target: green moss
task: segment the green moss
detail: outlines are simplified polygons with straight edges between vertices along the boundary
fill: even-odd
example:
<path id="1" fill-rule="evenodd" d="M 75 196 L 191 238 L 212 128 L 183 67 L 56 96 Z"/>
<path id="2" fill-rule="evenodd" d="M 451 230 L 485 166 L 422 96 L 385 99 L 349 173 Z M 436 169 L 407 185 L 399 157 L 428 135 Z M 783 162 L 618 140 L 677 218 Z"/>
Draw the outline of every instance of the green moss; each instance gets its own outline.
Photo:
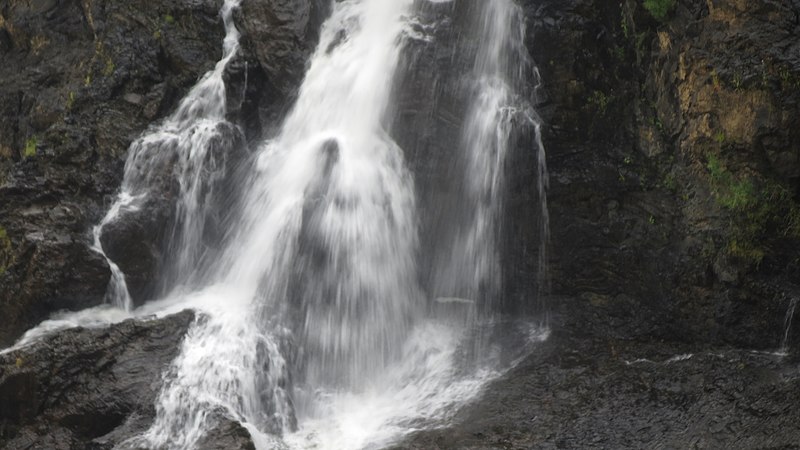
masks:
<path id="1" fill-rule="evenodd" d="M 675 5 L 675 0 L 644 0 L 643 3 L 644 8 L 656 19 L 660 21 L 664 21 L 668 16 L 670 12 L 674 9 Z"/>
<path id="2" fill-rule="evenodd" d="M 621 19 L 620 26 L 624 37 L 627 39 L 630 37 L 630 27 L 626 16 L 623 11 L 621 15 Z"/>
<path id="3" fill-rule="evenodd" d="M 606 114 L 611 98 L 603 92 L 594 90 L 588 99 L 588 104 L 603 117 Z"/>
<path id="4" fill-rule="evenodd" d="M 115 71 L 115 64 L 113 60 L 109 57 L 107 57 L 105 63 L 105 65 L 103 71 L 103 75 L 106 76 L 111 76 Z"/>
<path id="5" fill-rule="evenodd" d="M 659 131 L 659 132 L 663 133 L 664 131 L 664 127 L 663 123 L 656 113 L 654 112 L 653 116 L 651 116 L 651 125 Z"/>
<path id="6" fill-rule="evenodd" d="M 677 192 L 678 188 L 678 186 L 675 177 L 672 173 L 667 173 L 669 174 L 666 174 L 663 180 L 663 187 L 673 192 Z"/>
<path id="7" fill-rule="evenodd" d="M 734 176 L 722 163 L 714 154 L 707 157 L 708 162 L 707 167 L 711 177 L 715 197 L 719 204 L 725 208 L 734 211 L 743 211 L 754 207 L 759 200 L 756 189 L 751 179 L 740 179 Z"/>
<path id="8" fill-rule="evenodd" d="M 788 237 L 800 240 L 800 208 L 792 193 L 776 181 L 759 176 L 739 176 L 730 171 L 716 155 L 707 155 L 707 164 L 714 197 L 719 205 L 731 213 L 731 223 L 728 239 L 727 250 L 730 255 L 755 264 L 759 264 L 766 254 L 769 247 L 780 237 Z"/>
<path id="9" fill-rule="evenodd" d="M 721 87 L 721 83 L 719 75 L 714 68 L 711 73 L 711 77 L 712 85 L 713 85 L 715 89 L 719 90 Z"/>
<path id="10" fill-rule="evenodd" d="M 23 153 L 24 158 L 31 158 L 36 156 L 37 144 L 37 138 L 34 136 L 27 140 Z"/>
<path id="11" fill-rule="evenodd" d="M 12 258 L 11 251 L 12 247 L 11 242 L 9 238 L 5 229 L 0 226 L 0 275 L 3 275 L 8 267 L 11 263 Z"/>
<path id="12" fill-rule="evenodd" d="M 618 61 L 623 62 L 625 61 L 625 56 L 626 56 L 624 47 L 619 46 L 615 46 L 612 48 L 612 52 L 614 56 Z"/>
<path id="13" fill-rule="evenodd" d="M 635 41 L 635 46 L 637 57 L 637 63 L 639 62 L 639 58 L 643 56 L 645 52 L 645 47 L 648 34 L 647 32 L 641 32 L 636 34 Z"/>
<path id="14" fill-rule="evenodd" d="M 172 15 L 168 14 L 167 13 L 164 17 L 164 20 L 166 23 L 171 25 L 175 23 L 175 19 Z"/>

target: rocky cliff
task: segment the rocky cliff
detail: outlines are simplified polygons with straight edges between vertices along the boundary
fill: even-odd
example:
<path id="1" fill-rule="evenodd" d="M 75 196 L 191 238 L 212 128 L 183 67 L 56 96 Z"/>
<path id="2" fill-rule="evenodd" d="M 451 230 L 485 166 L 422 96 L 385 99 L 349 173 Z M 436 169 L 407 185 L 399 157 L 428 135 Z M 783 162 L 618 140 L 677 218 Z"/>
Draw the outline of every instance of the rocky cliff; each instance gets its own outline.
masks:
<path id="1" fill-rule="evenodd" d="M 11 1 L 0 6 L 0 52 L 4 61 L 0 70 L 0 305 L 4 319 L 0 329 L 0 345 L 8 345 L 27 329 L 57 310 L 77 310 L 102 303 L 110 273 L 104 259 L 91 249 L 91 227 L 99 221 L 120 184 L 127 147 L 145 128 L 170 112 L 185 93 L 220 57 L 223 32 L 219 16 L 221 1 L 183 2 L 178 1 L 136 2 L 76 1 Z M 324 12 L 323 2 L 299 1 L 243 2 L 239 23 L 245 37 L 244 50 L 229 70 L 232 121 L 242 126 L 246 139 L 257 139 L 264 131 L 260 127 L 285 110 L 302 75 L 304 62 Z M 170 211 L 151 211 L 150 227 L 138 233 L 131 229 L 117 247 L 137 250 L 121 260 L 136 281 L 152 275 L 161 252 L 155 241 L 169 226 Z M 145 296 L 148 288 L 146 279 L 139 290 Z"/>
<path id="2" fill-rule="evenodd" d="M 92 228 L 101 219 L 120 185 L 127 148 L 145 129 L 170 113 L 191 86 L 220 59 L 223 30 L 219 12 L 222 1 L 180 2 L 52 1 L 7 1 L 0 5 L 0 200 L 0 347 L 8 347 L 25 331 L 59 310 L 77 310 L 102 304 L 111 272 L 103 257 L 92 249 Z M 153 404 L 163 372 L 176 354 L 193 315 L 184 313 L 164 319 L 140 323 L 126 322 L 104 330 L 77 329 L 57 334 L 30 347 L 0 356 L 0 446 L 6 448 L 109 448 L 150 425 L 154 414 Z M 267 131 L 262 125 L 276 122 L 290 104 L 326 9 L 326 2 L 314 0 L 256 2 L 244 0 L 236 19 L 243 36 L 243 50 L 227 71 L 230 118 L 246 141 L 259 140 Z M 174 206 L 162 204 L 114 229 L 117 239 L 112 246 L 136 286 L 137 301 L 146 300 L 163 255 L 159 240 L 169 228 Z M 205 448 L 253 448 L 248 434 L 240 425 L 224 422 L 206 437 Z"/>
<path id="3" fill-rule="evenodd" d="M 418 436 L 410 447 L 529 446 L 546 440 L 572 447 L 594 440 L 610 403 L 588 398 L 608 385 L 633 384 L 631 391 L 603 391 L 608 398 L 650 401 L 627 422 L 642 416 L 663 415 L 687 426 L 702 413 L 678 417 L 675 412 L 693 404 L 708 414 L 747 407 L 768 390 L 787 394 L 756 405 L 727 436 L 703 443 L 725 445 L 757 425 L 758 419 L 777 420 L 792 397 L 784 365 L 736 353 L 735 364 L 720 363 L 708 355 L 691 359 L 674 376 L 666 364 L 619 375 L 628 360 L 656 356 L 666 362 L 669 350 L 702 352 L 711 346 L 769 350 L 779 347 L 788 303 L 800 295 L 800 126 L 800 4 L 797 0 L 667 1 L 665 13 L 657 17 L 639 1 L 524 0 L 530 53 L 538 66 L 543 87 L 536 91 L 551 175 L 550 308 L 557 330 L 540 360 L 526 362 L 491 389 L 485 398 L 458 417 L 461 425 L 437 434 Z M 0 309 L 0 346 L 9 345 L 26 330 L 59 309 L 75 310 L 102 303 L 110 272 L 104 260 L 91 249 L 92 231 L 119 185 L 127 147 L 148 125 L 167 115 L 190 86 L 219 59 L 222 30 L 218 15 L 220 2 L 65 0 L 9 1 L 0 5 Z M 16 448 L 55 445 L 42 427 L 55 423 L 64 448 L 106 447 L 148 413 L 158 369 L 170 359 L 190 318 L 184 315 L 146 324 L 124 323 L 106 332 L 74 330 L 0 359 L 0 441 Z M 323 1 L 301 0 L 244 1 L 237 22 L 243 33 L 243 52 L 227 73 L 232 118 L 248 142 L 268 134 L 290 103 L 325 10 Z M 530 140 L 522 140 L 508 169 L 505 309 L 532 312 L 538 247 L 536 167 Z M 112 384 L 108 392 L 123 392 L 119 403 L 65 388 L 66 377 L 47 380 L 40 374 L 66 367 L 51 356 L 64 348 L 71 375 L 93 382 L 140 361 L 139 346 L 160 348 L 157 359 L 135 381 L 147 396 L 134 399 L 127 385 Z M 143 280 L 140 300 L 145 300 L 159 257 L 158 234 L 169 225 L 157 220 L 148 230 L 122 232 L 143 258 L 127 261 L 127 271 Z M 447 181 L 436 178 L 436 164 L 409 153 L 409 164 L 432 197 Z M 400 98 L 410 116 L 397 119 L 400 126 L 415 128 L 416 98 Z M 794 442 L 774 420 L 767 425 L 776 446 Z M 446 56 L 422 48 L 413 61 L 447 64 Z M 80 397 L 73 411 L 54 404 L 53 392 Z M 234 425 L 211 434 L 250 446 Z M 597 446 L 636 446 L 647 441 L 599 440 Z M 430 74 L 421 69 L 405 77 L 408 84 L 422 83 Z M 509 404 L 505 392 L 517 399 L 512 412 L 497 411 L 497 404 Z M 615 428 L 618 436 L 656 426 L 644 421 L 639 428 Z M 664 444 L 686 446 L 698 443 L 679 435 Z M 110 406 L 101 422 L 87 405 Z M 448 12 L 440 5 L 427 7 L 431 20 Z M 595 348 L 596 360 L 575 354 L 579 348 Z M 447 132 L 446 109 L 435 120 Z M 702 405 L 693 401 L 711 390 L 714 394 Z M 86 344 L 87 355 L 65 350 Z M 533 433 L 527 421 L 545 420 Z M 580 423 L 573 410 L 594 420 Z M 719 384 L 702 373 L 720 374 Z"/>
<path id="4" fill-rule="evenodd" d="M 546 91 L 540 107 L 546 120 L 545 140 L 551 172 L 552 266 L 553 294 L 569 297 L 566 314 L 607 335 L 622 337 L 728 343 L 755 348 L 776 348 L 781 337 L 781 326 L 789 301 L 798 295 L 798 173 L 798 105 L 800 86 L 798 3 L 789 0 L 770 2 L 655 2 L 673 6 L 658 20 L 640 2 L 528 1 L 529 47 L 540 68 Z"/>
<path id="5" fill-rule="evenodd" d="M 5 319 L 0 331 L 0 344 L 9 345 L 20 333 L 57 310 L 84 308 L 102 303 L 110 272 L 103 258 L 91 249 L 91 226 L 102 216 L 109 197 L 119 187 L 127 146 L 148 124 L 167 113 L 194 82 L 219 57 L 222 32 L 217 23 L 218 1 L 202 2 L 189 7 L 181 2 L 159 2 L 155 7 L 146 2 L 12 1 L 0 6 L 0 50 L 3 56 L 0 78 L 0 199 L 0 235 L 0 305 Z"/>
<path id="6" fill-rule="evenodd" d="M 396 449 L 527 448 L 797 448 L 795 393 L 798 386 L 796 354 L 784 359 L 774 353 L 788 336 L 789 352 L 797 352 L 798 335 L 785 328 L 794 321 L 790 306 L 798 296 L 798 194 L 800 99 L 800 3 L 792 0 L 760 1 L 593 2 L 584 0 L 524 1 L 528 19 L 528 45 L 545 82 L 538 106 L 547 123 L 544 131 L 551 177 L 550 309 L 554 312 L 553 335 L 519 366 L 491 386 L 482 398 L 458 413 L 453 425 L 416 434 Z M 536 198 L 529 184 L 536 166 L 530 161 L 512 167 L 511 203 L 522 209 Z M 534 260 L 511 252 L 511 285 L 535 272 Z M 511 211 L 512 246 L 535 244 L 535 228 L 515 220 Z M 655 16 L 643 3 L 665 5 L 664 14 Z"/>

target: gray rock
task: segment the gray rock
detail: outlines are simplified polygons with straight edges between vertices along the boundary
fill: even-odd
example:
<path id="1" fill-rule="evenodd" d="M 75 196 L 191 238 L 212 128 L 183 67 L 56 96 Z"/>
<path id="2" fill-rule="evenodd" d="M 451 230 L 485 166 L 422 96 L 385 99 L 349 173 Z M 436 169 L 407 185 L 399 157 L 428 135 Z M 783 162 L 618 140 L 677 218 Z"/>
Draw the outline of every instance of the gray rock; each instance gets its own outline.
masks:
<path id="1" fill-rule="evenodd" d="M 714 349 L 641 343 L 583 336 L 579 333 L 558 332 L 506 375 L 490 385 L 482 396 L 457 414 L 453 425 L 416 433 L 391 449 L 502 449 L 535 448 L 539 449 L 640 448 L 796 448 L 800 433 L 794 424 L 800 417 L 794 405 L 800 398 L 794 363 L 775 356 L 727 348 Z"/>
<path id="2" fill-rule="evenodd" d="M 0 446 L 7 448 L 47 448 L 84 449 L 93 440 L 104 437 L 99 443 L 109 444 L 112 437 L 120 440 L 131 437 L 151 422 L 155 415 L 155 400 L 161 384 L 163 373 L 177 354 L 186 331 L 194 319 L 194 313 L 187 311 L 162 319 L 141 322 L 129 320 L 105 329 L 70 329 L 45 338 L 27 347 L 0 355 Z"/>
<path id="3" fill-rule="evenodd" d="M 222 1 L 178 2 L 167 0 L 156 2 L 66 2 L 44 1 L 4 3 L 0 8 L 0 149 L 0 230 L 8 238 L 9 246 L 0 245 L 0 261 L 7 261 L 0 273 L 0 311 L 4 319 L 0 326 L 0 347 L 8 345 L 26 329 L 61 309 L 78 309 L 102 303 L 110 272 L 104 260 L 90 250 L 90 229 L 102 217 L 108 197 L 119 187 L 126 150 L 132 140 L 156 118 L 165 114 L 204 71 L 213 65 L 221 53 L 222 28 L 217 11 Z M 125 99 L 125 92 L 154 92 L 148 99 L 148 114 Z M 48 210 L 49 214 L 31 213 Z"/>

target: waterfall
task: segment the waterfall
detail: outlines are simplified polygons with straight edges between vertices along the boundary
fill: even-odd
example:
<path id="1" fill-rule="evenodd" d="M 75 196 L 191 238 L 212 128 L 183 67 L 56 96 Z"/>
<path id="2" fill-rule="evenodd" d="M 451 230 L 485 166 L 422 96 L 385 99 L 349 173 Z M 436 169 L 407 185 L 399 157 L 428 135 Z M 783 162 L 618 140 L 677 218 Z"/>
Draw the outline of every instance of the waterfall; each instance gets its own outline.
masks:
<path id="1" fill-rule="evenodd" d="M 106 303 L 125 311 L 131 311 L 133 303 L 126 284 L 125 277 L 118 265 L 107 256 L 103 248 L 101 240 L 101 236 L 103 228 L 118 217 L 121 209 L 131 207 L 131 203 L 134 199 L 129 195 L 125 193 L 121 193 L 99 224 L 94 227 L 92 231 L 93 237 L 93 250 L 97 252 L 104 257 L 108 264 L 111 272 L 111 276 L 109 282 L 106 292 Z"/>
<path id="2" fill-rule="evenodd" d="M 790 300 L 784 320 L 783 330 L 783 334 L 778 353 L 780 355 L 784 355 L 784 356 L 789 354 L 789 339 L 791 330 L 791 326 L 793 321 L 795 312 L 798 302 L 800 299 L 795 297 Z"/>
<path id="3" fill-rule="evenodd" d="M 416 16 L 423 2 L 411 0 L 346 0 L 334 2 L 293 107 L 277 133 L 250 149 L 232 181 L 229 152 L 244 146 L 240 130 L 228 121 L 223 73 L 239 49 L 239 34 L 232 19 L 239 0 L 225 0 L 221 13 L 226 30 L 222 60 L 191 89 L 174 113 L 131 144 L 121 192 L 95 232 L 95 250 L 105 255 L 102 236 L 107 226 L 162 202 L 171 204 L 170 231 L 164 245 L 165 262 L 156 299 L 134 309 L 122 270 L 110 259 L 109 302 L 137 317 L 192 309 L 198 312 L 176 358 L 166 371 L 156 405 L 156 420 L 148 430 L 120 444 L 119 448 L 191 449 L 222 420 L 237 420 L 249 430 L 259 448 L 373 448 L 386 445 L 416 428 L 441 424 L 546 334 L 532 324 L 498 325 L 513 359 L 476 358 L 475 329 L 496 327 L 491 313 L 503 289 L 501 247 L 505 167 L 523 129 L 532 129 L 538 154 L 541 215 L 540 286 L 545 278 L 547 226 L 547 173 L 539 119 L 530 103 L 529 78 L 539 80 L 524 44 L 524 19 L 521 9 L 513 0 L 475 1 L 466 32 L 473 62 L 463 75 L 465 109 L 459 141 L 451 143 L 466 163 L 460 177 L 458 228 L 437 246 L 446 257 L 437 262 L 433 286 L 421 283 L 419 217 L 435 212 L 421 209 L 414 177 L 393 128 L 395 81 L 404 50 L 415 40 L 434 43 Z M 468 321 L 430 312 L 438 306 L 470 309 Z M 226 232 L 208 246 L 208 236 L 220 213 L 226 216 Z M 218 193 L 227 186 L 236 200 L 220 202 Z M 501 345 L 486 341 L 481 350 Z"/>
<path id="4" fill-rule="evenodd" d="M 201 243 L 215 188 L 225 173 L 225 159 L 214 152 L 236 133 L 235 126 L 226 120 L 226 94 L 223 75 L 228 64 L 236 55 L 239 48 L 239 33 L 233 22 L 233 12 L 238 6 L 240 0 L 226 0 L 220 12 L 226 32 L 223 44 L 223 57 L 189 92 L 173 114 L 135 141 L 129 149 L 121 190 L 106 216 L 94 230 L 94 249 L 106 257 L 101 240 L 105 226 L 123 218 L 126 213 L 137 212 L 174 190 L 171 184 L 177 184 L 174 224 L 167 253 L 170 264 L 166 269 L 171 275 L 165 278 L 174 286 L 190 282 L 198 273 L 204 247 Z M 116 263 L 107 258 L 112 274 L 108 290 L 108 303 L 127 310 L 131 310 L 132 302 L 124 276 Z"/>
<path id="5" fill-rule="evenodd" d="M 544 148 L 541 141 L 541 121 L 531 105 L 531 93 L 525 86 L 531 76 L 538 81 L 538 73 L 533 66 L 524 43 L 525 25 L 522 10 L 513 0 L 480 1 L 472 14 L 477 45 L 473 66 L 468 78 L 470 102 L 462 128 L 460 145 L 467 159 L 462 199 L 467 209 L 450 246 L 451 252 L 439 269 L 434 289 L 440 298 L 460 298 L 477 304 L 483 312 L 491 312 L 501 295 L 502 272 L 499 243 L 502 230 L 503 197 L 505 193 L 505 172 L 509 154 L 521 129 L 525 127 L 533 127 L 538 156 L 541 234 L 539 265 L 539 285 L 544 286 L 546 277 L 546 247 L 549 236 L 549 222 L 546 198 L 548 180 Z"/>

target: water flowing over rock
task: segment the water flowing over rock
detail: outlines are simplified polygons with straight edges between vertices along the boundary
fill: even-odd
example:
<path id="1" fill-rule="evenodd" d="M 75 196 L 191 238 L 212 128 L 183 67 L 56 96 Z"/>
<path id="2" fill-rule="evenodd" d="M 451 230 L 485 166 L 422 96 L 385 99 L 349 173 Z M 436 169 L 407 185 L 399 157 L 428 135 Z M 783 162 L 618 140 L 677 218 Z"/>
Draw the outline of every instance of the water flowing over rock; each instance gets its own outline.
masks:
<path id="1" fill-rule="evenodd" d="M 0 353 L 0 447 L 130 449 L 406 448 L 765 447 L 790 447 L 796 444 L 797 314 L 800 236 L 797 133 L 800 69 L 797 1 L 667 2 L 663 16 L 639 0 L 603 3 L 586 0 L 239 0 L 120 2 L 6 2 L 0 9 L 0 98 L 0 347 L 17 343 Z"/>
<path id="2" fill-rule="evenodd" d="M 110 272 L 103 258 L 91 249 L 91 228 L 105 213 L 107 197 L 119 187 L 124 153 L 133 138 L 157 117 L 164 115 L 218 56 L 222 30 L 217 26 L 218 6 L 212 1 L 185 4 L 177 2 L 69 2 L 7 2 L 0 6 L 0 50 L 3 62 L 0 72 L 0 231 L 7 246 L 0 246 L 0 306 L 4 318 L 0 328 L 0 344 L 7 345 L 33 325 L 61 309 L 78 310 L 103 303 Z"/>
<path id="3" fill-rule="evenodd" d="M 193 448 L 227 418 L 242 422 L 260 443 L 297 430 L 310 439 L 336 429 L 342 401 L 352 395 L 368 397 L 373 390 L 388 390 L 381 402 L 394 397 L 395 407 L 383 413 L 366 434 L 347 431 L 339 439 L 319 441 L 323 445 L 359 446 L 394 438 L 404 431 L 390 425 L 417 416 L 439 421 L 450 407 L 470 397 L 483 380 L 498 372 L 485 355 L 467 354 L 484 362 L 468 372 L 458 368 L 460 342 L 473 334 L 461 323 L 426 317 L 425 296 L 441 304 L 474 304 L 474 300 L 447 302 L 441 296 L 460 292 L 425 292 L 417 283 L 417 210 L 412 176 L 405 167 L 403 149 L 393 141 L 391 123 L 394 76 L 406 43 L 425 38 L 417 29 L 413 2 L 356 1 L 337 3 L 322 28 L 320 39 L 295 103 L 279 132 L 242 159 L 241 180 L 226 189 L 214 185 L 231 178 L 226 159 L 244 143 L 223 139 L 228 113 L 224 73 L 239 54 L 239 33 L 234 22 L 237 1 L 223 4 L 222 16 L 226 29 L 223 57 L 182 100 L 175 112 L 130 146 L 121 193 L 95 232 L 97 251 L 109 258 L 112 274 L 110 303 L 127 310 L 153 296 L 169 310 L 192 308 L 200 313 L 166 375 L 151 428 L 122 442 L 125 447 Z M 440 262 L 434 284 L 474 283 L 465 296 L 482 296 L 480 309 L 490 311 L 492 299 L 499 296 L 500 259 L 496 248 L 504 156 L 510 145 L 511 120 L 518 112 L 524 124 L 533 125 L 535 116 L 523 100 L 515 104 L 524 73 L 508 72 L 525 56 L 519 11 L 509 2 L 489 9 L 467 8 L 465 28 L 483 34 L 488 43 L 469 50 L 477 62 L 470 86 L 460 94 L 473 109 L 463 118 L 464 206 L 479 205 L 475 216 L 443 249 L 465 247 L 468 252 Z M 230 227 L 224 235 L 209 235 L 209 213 Z M 487 182 L 470 182 L 478 178 L 482 161 L 493 161 Z M 213 202 L 216 192 L 240 196 L 241 201 Z M 136 236 L 149 244 L 137 248 L 123 243 Z M 291 29 L 302 29 L 303 12 Z M 520 35 L 504 34 L 510 23 Z M 490 12 L 490 22 L 473 19 Z"/>

